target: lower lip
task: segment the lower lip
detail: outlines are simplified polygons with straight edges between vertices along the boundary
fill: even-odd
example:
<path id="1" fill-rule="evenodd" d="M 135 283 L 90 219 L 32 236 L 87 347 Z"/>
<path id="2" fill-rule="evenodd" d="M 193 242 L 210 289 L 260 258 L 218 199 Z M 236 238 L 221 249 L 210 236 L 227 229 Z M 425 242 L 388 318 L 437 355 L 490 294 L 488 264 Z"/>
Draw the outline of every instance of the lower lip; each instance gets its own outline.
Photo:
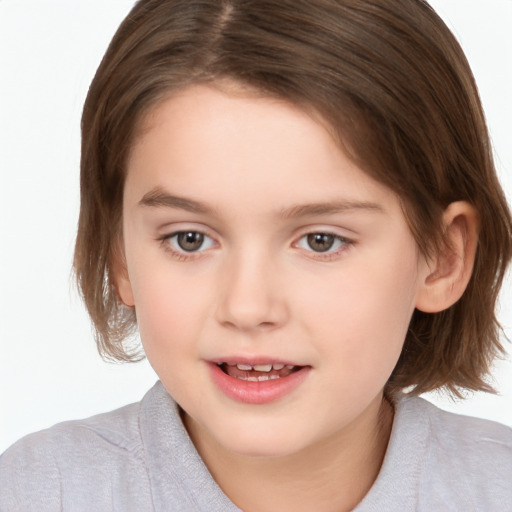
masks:
<path id="1" fill-rule="evenodd" d="M 249 404 L 265 404 L 274 402 L 289 394 L 297 388 L 305 379 L 309 373 L 310 367 L 304 367 L 288 376 L 277 379 L 257 382 L 243 380 L 229 376 L 215 363 L 209 364 L 213 381 L 222 392 L 230 398 L 236 401 Z"/>

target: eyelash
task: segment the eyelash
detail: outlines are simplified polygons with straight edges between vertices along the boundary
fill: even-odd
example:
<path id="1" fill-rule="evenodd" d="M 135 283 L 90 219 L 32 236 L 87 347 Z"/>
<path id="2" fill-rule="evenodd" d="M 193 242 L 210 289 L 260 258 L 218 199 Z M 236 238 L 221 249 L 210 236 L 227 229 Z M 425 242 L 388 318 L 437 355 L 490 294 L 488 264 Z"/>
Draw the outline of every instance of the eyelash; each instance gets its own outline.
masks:
<path id="1" fill-rule="evenodd" d="M 181 230 L 163 236 L 158 239 L 164 250 L 170 253 L 173 257 L 179 261 L 188 261 L 192 259 L 198 259 L 204 255 L 205 249 L 198 251 L 187 251 L 183 249 L 174 248 L 171 244 L 171 241 L 181 235 L 191 234 L 203 236 L 205 240 L 207 239 L 215 243 L 212 238 L 203 232 L 194 230 Z M 205 243 L 203 242 L 201 246 Z"/>
<path id="2" fill-rule="evenodd" d="M 337 259 L 354 245 L 354 241 L 340 235 L 327 231 L 313 231 L 303 234 L 293 245 L 310 253 L 314 259 L 322 261 L 330 261 Z M 333 238 L 333 244 L 337 243 L 341 245 L 335 250 L 329 248 L 325 251 L 315 251 L 311 248 L 300 247 L 299 245 L 302 240 L 306 240 L 306 242 L 309 246 L 309 240 L 306 239 L 313 235 L 329 236 Z"/>
<path id="3" fill-rule="evenodd" d="M 216 244 L 212 237 L 201 231 L 189 230 L 181 230 L 163 236 L 158 239 L 164 250 L 172 255 L 177 261 L 188 261 L 200 258 L 204 256 L 206 251 Z M 304 234 L 295 242 L 291 246 L 301 249 L 311 254 L 314 259 L 325 261 L 330 261 L 338 258 L 354 245 L 354 241 L 345 237 L 326 231 L 312 231 Z M 181 235 L 186 235 L 189 234 L 199 235 L 205 238 L 201 246 L 201 248 L 208 239 L 212 246 L 199 250 L 187 251 L 182 248 L 181 249 L 175 248 L 171 245 L 171 241 Z M 333 237 L 333 243 L 341 244 L 335 251 L 329 248 L 325 251 L 316 251 L 311 248 L 300 247 L 300 242 L 304 239 L 309 246 L 308 237 L 316 235 Z"/>

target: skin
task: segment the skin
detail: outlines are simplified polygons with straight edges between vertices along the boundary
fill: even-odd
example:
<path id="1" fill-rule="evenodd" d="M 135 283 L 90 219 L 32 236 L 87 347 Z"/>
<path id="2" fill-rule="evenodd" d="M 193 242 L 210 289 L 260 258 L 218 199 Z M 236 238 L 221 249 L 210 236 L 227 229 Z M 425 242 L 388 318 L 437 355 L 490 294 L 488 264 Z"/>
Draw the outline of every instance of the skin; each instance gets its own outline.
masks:
<path id="1" fill-rule="evenodd" d="M 438 310 L 455 301 L 466 285 L 456 258 L 427 262 L 418 251 L 395 193 L 368 177 L 340 150 L 320 121 L 286 102 L 209 86 L 192 86 L 162 102 L 147 116 L 128 162 L 123 208 L 123 262 L 119 263 L 115 281 L 122 301 L 135 309 L 145 353 L 165 387 L 183 409 L 183 420 L 202 458 L 225 493 L 244 511 L 295 510 L 335 511 L 350 510 L 362 499 L 376 478 L 386 450 L 392 422 L 392 406 L 382 398 L 384 387 L 398 359 L 414 308 Z M 275 402 L 257 405 L 241 403 L 226 396 L 213 382 L 208 366 L 212 360 L 261 357 L 274 361 L 286 360 L 310 368 L 302 384 Z M 470 212 L 462 202 L 445 216 L 457 247 L 466 250 L 477 230 L 467 227 Z M 174 233 L 182 231 L 205 233 L 204 245 L 191 253 L 181 250 Z M 318 253 L 308 243 L 308 233 L 328 233 L 336 236 L 332 249 Z"/>

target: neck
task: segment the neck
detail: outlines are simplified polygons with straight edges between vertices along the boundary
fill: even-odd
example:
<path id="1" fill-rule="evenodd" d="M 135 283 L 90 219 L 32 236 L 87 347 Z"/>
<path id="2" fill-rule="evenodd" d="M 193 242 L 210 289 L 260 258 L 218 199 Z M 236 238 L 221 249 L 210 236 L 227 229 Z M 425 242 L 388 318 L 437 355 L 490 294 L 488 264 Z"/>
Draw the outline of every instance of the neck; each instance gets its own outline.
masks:
<path id="1" fill-rule="evenodd" d="M 380 395 L 359 418 L 340 432 L 300 451 L 284 457 L 264 458 L 244 456 L 224 450 L 210 438 L 188 417 L 185 422 L 196 447 L 215 480 L 227 496 L 240 508 L 246 512 L 268 512 L 278 510 L 329 512 L 340 512 L 352 510 L 364 497 L 376 479 L 383 461 L 390 435 L 393 417 L 393 407 Z"/>

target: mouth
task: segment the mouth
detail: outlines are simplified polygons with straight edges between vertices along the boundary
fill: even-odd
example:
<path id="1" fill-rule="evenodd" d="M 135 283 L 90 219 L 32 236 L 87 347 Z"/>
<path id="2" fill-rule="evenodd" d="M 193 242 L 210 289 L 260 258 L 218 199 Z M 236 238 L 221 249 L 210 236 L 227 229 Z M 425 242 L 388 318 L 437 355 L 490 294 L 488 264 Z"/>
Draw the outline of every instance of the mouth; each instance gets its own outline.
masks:
<path id="1" fill-rule="evenodd" d="M 284 378 L 302 369 L 302 366 L 279 363 L 269 363 L 252 365 L 244 363 L 231 363 L 224 362 L 216 364 L 226 375 L 243 381 L 254 382 L 262 382 Z"/>
<path id="2" fill-rule="evenodd" d="M 230 399 L 247 404 L 266 404 L 275 402 L 294 392 L 308 377 L 313 367 L 291 364 L 287 362 L 253 361 L 249 362 L 245 360 L 241 362 L 235 360 L 225 361 L 220 360 L 210 363 L 211 376 L 218 389 Z"/>

